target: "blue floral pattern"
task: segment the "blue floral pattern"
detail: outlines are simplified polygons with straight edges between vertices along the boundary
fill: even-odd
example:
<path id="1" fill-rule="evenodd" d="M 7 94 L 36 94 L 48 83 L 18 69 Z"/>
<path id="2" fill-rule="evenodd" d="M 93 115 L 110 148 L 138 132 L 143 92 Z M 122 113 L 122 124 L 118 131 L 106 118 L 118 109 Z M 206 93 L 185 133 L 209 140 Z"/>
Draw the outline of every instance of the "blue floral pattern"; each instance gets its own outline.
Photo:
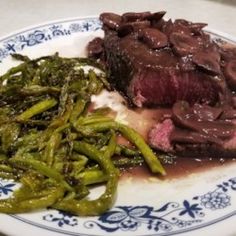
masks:
<path id="1" fill-rule="evenodd" d="M 155 232 L 167 232 L 171 231 L 175 228 L 181 228 L 193 225 L 193 224 L 202 222 L 202 219 L 182 219 L 181 216 L 190 214 L 192 218 L 195 218 L 195 215 L 199 215 L 197 216 L 202 217 L 205 215 L 201 212 L 202 209 L 196 204 L 191 205 L 186 199 L 182 204 L 180 204 L 173 202 L 168 203 L 159 209 L 155 209 L 149 206 L 117 206 L 114 210 L 110 211 L 99 217 L 97 221 L 88 221 L 83 224 L 87 228 L 91 228 L 98 227 L 103 230 L 107 232 L 113 232 L 118 230 L 125 231 L 136 231 L 140 227 L 145 226 L 146 230 L 151 230 Z"/>
<path id="2" fill-rule="evenodd" d="M 62 24 L 64 23 L 50 25 L 47 27 L 39 27 L 33 30 L 18 34 L 14 37 L 10 37 L 10 39 L 3 40 L 2 45 L 0 48 L 0 62 L 12 53 L 20 52 L 22 50 L 27 47 L 31 47 L 59 37 L 64 37 L 80 32 L 93 32 L 97 30 L 101 29 L 101 24 L 99 20 L 95 18 L 89 19 L 81 19 L 71 22 L 67 24 Z"/>
<path id="3" fill-rule="evenodd" d="M 0 196 L 1 198 L 4 194 L 4 197 L 8 196 L 13 192 L 13 188 L 17 185 L 15 183 L 11 183 L 3 181 L 1 181 L 0 184 Z"/>
<path id="4" fill-rule="evenodd" d="M 214 210 L 221 209 L 226 207 L 230 205 L 230 197 L 224 193 L 220 192 L 209 192 L 201 197 L 201 204 L 206 208 L 208 208 Z"/>
<path id="5" fill-rule="evenodd" d="M 182 229 L 187 229 L 197 225 L 201 225 L 205 221 L 205 217 L 213 211 L 220 210 L 228 207 L 231 203 L 231 192 L 236 190 L 236 177 L 217 185 L 214 190 L 187 200 L 186 199 L 181 202 L 168 202 L 159 208 L 155 208 L 151 206 L 144 205 L 140 206 L 118 206 L 102 215 L 95 220 L 88 220 L 83 223 L 83 227 L 89 230 L 98 228 L 106 233 L 110 233 L 119 231 L 128 232 L 133 232 L 141 228 L 151 232 L 162 233 L 175 232 Z M 78 224 L 75 217 L 72 223 L 65 217 L 72 217 L 71 215 L 67 216 L 64 212 L 54 213 L 63 215 L 59 218 L 58 215 L 50 214 L 43 216 L 43 220 L 53 222 L 57 222 L 60 227 L 66 224 L 67 225 L 74 226 Z"/>
<path id="6" fill-rule="evenodd" d="M 62 211 L 59 211 L 55 214 L 48 214 L 43 216 L 43 220 L 50 222 L 52 222 L 56 223 L 59 227 L 63 227 L 65 225 L 74 226 L 78 225 L 78 221 L 77 218 L 70 214 L 66 213 Z"/>

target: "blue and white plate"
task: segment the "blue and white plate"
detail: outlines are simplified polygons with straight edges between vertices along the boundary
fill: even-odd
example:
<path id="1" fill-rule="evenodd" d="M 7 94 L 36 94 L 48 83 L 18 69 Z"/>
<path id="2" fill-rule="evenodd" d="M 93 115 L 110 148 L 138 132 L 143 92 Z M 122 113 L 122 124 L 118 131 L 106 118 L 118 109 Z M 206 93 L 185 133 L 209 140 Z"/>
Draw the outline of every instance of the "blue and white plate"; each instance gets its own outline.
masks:
<path id="1" fill-rule="evenodd" d="M 160 180 L 156 178 L 139 179 L 132 177 L 122 179 L 119 184 L 117 200 L 113 209 L 99 217 L 78 217 L 53 210 L 44 210 L 28 214 L 22 214 L 12 215 L 0 214 L 0 234 L 19 236 L 43 235 L 48 236 L 60 235 L 87 236 L 105 236 L 109 235 L 126 236 L 132 236 L 197 235 L 231 236 L 236 235 L 236 163 L 231 163 L 200 172 L 195 172 L 184 177 L 168 180 Z M 96 36 L 102 36 L 101 25 L 96 17 L 88 17 L 60 21 L 43 24 L 39 26 L 29 28 L 0 39 L 0 74 L 4 73 L 7 69 L 15 65 L 15 61 L 11 60 L 10 54 L 15 52 L 25 54 L 32 58 L 59 52 L 63 57 L 84 56 L 86 43 Z M 18 186 L 15 182 L 0 180 L 0 198 L 8 198 Z M 236 38 L 215 31 L 207 30 L 215 37 L 236 43 Z M 99 194 L 102 190 L 102 186 L 94 192 L 94 196 Z"/>

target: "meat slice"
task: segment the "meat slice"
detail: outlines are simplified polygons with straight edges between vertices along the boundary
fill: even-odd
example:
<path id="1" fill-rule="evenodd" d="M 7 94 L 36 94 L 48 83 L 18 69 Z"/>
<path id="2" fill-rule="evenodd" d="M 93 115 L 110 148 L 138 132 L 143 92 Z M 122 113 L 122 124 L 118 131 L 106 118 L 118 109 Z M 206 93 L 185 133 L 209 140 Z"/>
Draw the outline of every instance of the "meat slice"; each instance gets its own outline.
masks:
<path id="1" fill-rule="evenodd" d="M 135 38 L 135 36 L 128 36 L 120 38 L 114 33 L 105 35 L 104 43 L 107 65 L 110 72 L 110 80 L 116 89 L 120 91 L 128 97 L 132 103 L 139 107 L 147 106 L 170 105 L 179 100 L 186 100 L 192 104 L 196 102 L 211 104 L 215 104 L 219 99 L 219 95 L 221 91 L 220 87 L 212 76 L 197 70 L 185 71 L 180 68 L 180 63 L 182 63 L 179 58 L 175 56 L 173 52 L 168 48 L 160 50 L 152 50 L 145 44 Z"/>
<path id="2" fill-rule="evenodd" d="M 236 91 L 236 60 L 232 60 L 228 62 L 225 66 L 224 75 L 225 73 L 227 83 L 228 83 L 232 90 Z"/>
<path id="3" fill-rule="evenodd" d="M 122 93 L 131 103 L 139 107 L 162 106 L 170 106 L 179 100 L 185 100 L 192 104 L 196 103 L 201 103 L 213 105 L 219 101 L 222 91 L 219 81 L 224 79 L 220 70 L 220 61 L 218 52 L 208 53 L 213 48 L 215 48 L 208 35 L 204 33 L 202 29 L 205 25 L 200 23 L 192 23 L 181 19 L 174 22 L 170 21 L 165 21 L 162 17 L 166 12 L 155 13 L 143 12 L 141 13 L 128 13 L 121 16 L 115 15 L 111 13 L 102 14 L 100 18 L 105 29 L 105 35 L 102 44 L 104 48 L 105 60 L 110 75 L 109 79 L 114 88 Z M 97 57 L 99 51 L 95 51 L 94 56 Z M 215 60 L 211 59 L 212 55 L 216 55 Z M 90 49 L 94 47 L 90 44 Z M 92 56 L 91 49 L 89 54 Z"/>
<path id="4" fill-rule="evenodd" d="M 195 104 L 194 106 L 190 106 L 184 102 L 179 102 L 174 105 L 172 111 L 173 113 L 171 118 L 168 118 L 154 126 L 149 133 L 149 143 L 155 149 L 180 156 L 203 157 L 236 157 L 236 132 L 235 119 L 234 115 L 227 116 L 228 113 L 236 114 L 236 110 L 232 109 L 232 107 L 223 107 L 214 108 L 204 105 Z"/>
<path id="5" fill-rule="evenodd" d="M 172 144 L 171 143 L 171 138 L 170 140 L 171 135 L 174 131 L 175 127 L 171 119 L 167 119 L 160 123 L 157 124 L 150 130 L 149 135 L 149 143 L 150 143 L 152 147 L 156 148 L 165 152 L 173 152 L 174 150 L 174 148 Z"/>
<path id="6" fill-rule="evenodd" d="M 89 43 L 87 46 L 88 55 L 89 57 L 92 56 L 97 58 L 101 57 L 101 55 L 103 52 L 103 40 L 101 38 L 97 37 L 95 38 L 90 42 Z"/>

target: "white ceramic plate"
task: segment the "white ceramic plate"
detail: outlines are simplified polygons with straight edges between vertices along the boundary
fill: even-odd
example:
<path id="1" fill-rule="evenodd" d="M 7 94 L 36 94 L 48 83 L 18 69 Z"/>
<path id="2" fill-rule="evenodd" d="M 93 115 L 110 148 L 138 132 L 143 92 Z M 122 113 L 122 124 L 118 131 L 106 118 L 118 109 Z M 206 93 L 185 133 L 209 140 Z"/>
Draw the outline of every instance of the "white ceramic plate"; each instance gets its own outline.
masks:
<path id="1" fill-rule="evenodd" d="M 187 175 L 183 178 L 160 180 L 156 178 L 138 179 L 132 177 L 123 179 L 119 184 L 117 200 L 113 209 L 99 217 L 77 217 L 53 210 L 48 211 L 44 210 L 28 214 L 8 215 L 0 214 L 0 230 L 2 234 L 19 236 L 38 235 L 50 236 L 59 234 L 78 236 L 112 235 L 127 236 L 182 235 L 206 235 L 232 236 L 236 234 L 236 162 L 229 165 L 224 165 L 200 172 Z M 102 35 L 101 26 L 97 18 L 87 17 L 53 22 L 29 28 L 0 39 L 0 75 L 16 63 L 10 59 L 10 54 L 16 52 L 28 55 L 32 58 L 54 53 L 58 51 L 62 56 L 85 56 L 85 46 L 89 40 L 98 35 Z M 7 198 L 17 186 L 14 182 L 0 180 L 0 198 Z M 215 37 L 236 43 L 236 38 L 214 31 L 208 30 Z M 103 189 L 98 189 L 97 194 Z"/>

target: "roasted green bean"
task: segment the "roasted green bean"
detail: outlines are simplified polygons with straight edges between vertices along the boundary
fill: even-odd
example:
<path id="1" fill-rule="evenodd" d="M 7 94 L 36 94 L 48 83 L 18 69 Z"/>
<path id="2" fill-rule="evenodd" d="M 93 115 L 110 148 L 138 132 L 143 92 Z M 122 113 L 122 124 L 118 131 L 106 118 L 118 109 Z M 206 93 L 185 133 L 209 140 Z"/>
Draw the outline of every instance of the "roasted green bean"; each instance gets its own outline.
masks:
<path id="1" fill-rule="evenodd" d="M 48 166 L 52 166 L 53 165 L 55 153 L 60 144 L 62 138 L 62 134 L 58 132 L 54 132 L 50 138 L 45 149 L 45 152 L 43 157 L 44 163 L 45 161 Z"/>
<path id="2" fill-rule="evenodd" d="M 37 198 L 36 197 L 20 201 L 16 199 L 12 198 L 5 200 L 0 200 L 0 212 L 9 214 L 20 213 L 28 212 L 33 210 L 45 208 L 50 206 L 54 204 L 58 199 L 62 197 L 64 193 L 64 189 L 63 188 L 59 186 L 60 187 L 51 187 L 48 191 L 44 191 L 44 195 Z M 27 195 L 25 193 L 23 194 L 27 196 L 29 193 L 28 191 Z"/>
<path id="3" fill-rule="evenodd" d="M 69 191 L 73 191 L 73 188 L 65 181 L 63 176 L 58 172 L 50 167 L 49 167 L 44 163 L 40 161 L 36 160 L 33 159 L 28 157 L 29 158 L 13 158 L 8 161 L 14 166 L 17 166 L 25 168 L 26 167 L 31 168 L 37 171 L 41 174 L 45 176 L 49 177 L 55 180 L 59 183 L 61 183 L 61 185 Z"/>
<path id="4" fill-rule="evenodd" d="M 111 86 L 106 79 L 106 74 L 103 66 L 96 61 L 85 58 L 62 58 L 56 53 L 51 56 L 45 56 L 31 60 L 26 56 L 18 54 L 13 55 L 13 59 L 23 61 L 17 66 L 12 68 L 0 77 L 0 178 L 11 179 L 21 183 L 21 187 L 13 192 L 13 196 L 8 199 L 0 200 L 0 213 L 23 213 L 42 208 L 50 207 L 79 215 L 99 215 L 110 209 L 115 201 L 120 169 L 140 165 L 145 161 L 153 173 L 165 174 L 163 167 L 149 147 L 138 133 L 129 127 L 114 121 L 112 110 L 107 107 L 94 109 L 91 100 L 93 95 L 97 95 L 104 89 L 110 90 Z M 106 186 L 105 192 L 95 200 L 89 200 L 90 187 L 102 184 Z M 134 145 L 126 146 L 118 144 L 117 137 L 121 135 Z M 87 65 L 92 66 L 96 69 L 85 72 L 82 67 Z"/>
<path id="5" fill-rule="evenodd" d="M 158 159 L 151 149 L 145 142 L 141 136 L 133 129 L 125 125 L 121 124 L 117 122 L 112 121 L 110 122 L 101 122 L 96 124 L 92 124 L 84 126 L 77 126 L 77 124 L 75 124 L 75 128 L 80 132 L 86 132 L 86 135 L 91 135 L 97 132 L 101 132 L 109 130 L 116 130 L 120 132 L 131 142 L 137 147 L 142 154 L 149 167 L 153 173 L 160 173 L 163 175 L 167 174 L 166 173 L 163 167 Z"/>
<path id="6" fill-rule="evenodd" d="M 43 112 L 53 107 L 57 104 L 57 101 L 54 99 L 46 99 L 48 100 L 41 101 L 38 103 L 34 105 L 27 110 L 23 112 L 23 113 L 16 117 L 16 120 L 20 121 L 24 121 L 29 119 L 34 116 Z"/>
<path id="7" fill-rule="evenodd" d="M 114 202 L 118 181 L 119 172 L 114 166 L 111 160 L 111 156 L 114 154 L 116 146 L 115 137 L 114 132 L 104 153 L 102 153 L 93 146 L 86 143 L 76 142 L 74 146 L 75 150 L 83 154 L 87 155 L 94 160 L 98 162 L 101 167 L 105 172 L 107 174 L 108 178 L 105 191 L 100 197 L 95 200 L 89 200 L 85 199 L 78 201 L 73 199 L 69 200 L 63 200 L 55 204 L 54 207 L 58 209 L 71 212 L 78 215 L 99 215 L 110 209 Z"/>

